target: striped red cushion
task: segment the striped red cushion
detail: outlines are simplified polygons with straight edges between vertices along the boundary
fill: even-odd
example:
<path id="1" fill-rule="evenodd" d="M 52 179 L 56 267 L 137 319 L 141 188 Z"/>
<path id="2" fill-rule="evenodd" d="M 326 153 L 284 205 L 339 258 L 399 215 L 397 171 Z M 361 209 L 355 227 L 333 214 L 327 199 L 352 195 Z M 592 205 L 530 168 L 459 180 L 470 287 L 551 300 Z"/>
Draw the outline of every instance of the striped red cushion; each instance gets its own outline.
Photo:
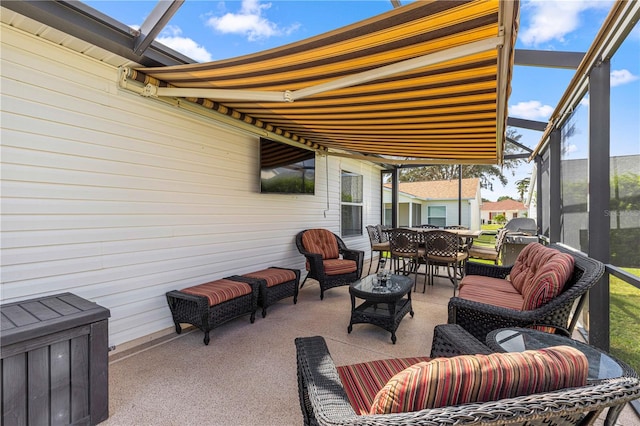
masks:
<path id="1" fill-rule="evenodd" d="M 532 282 L 532 280 L 537 273 L 539 268 L 546 264 L 547 260 L 559 251 L 545 246 L 539 243 L 532 243 L 525 246 L 519 254 L 510 272 L 510 279 L 513 286 L 521 293 L 523 293 L 523 289 L 526 284 Z"/>
<path id="2" fill-rule="evenodd" d="M 182 292 L 194 295 L 207 297 L 210 307 L 232 299 L 249 294 L 252 292 L 251 286 L 245 283 L 227 279 L 222 279 L 214 281 L 190 287 L 181 290 Z"/>
<path id="3" fill-rule="evenodd" d="M 269 268 L 264 270 L 249 273 L 242 275 L 246 277 L 261 279 L 265 280 L 267 287 L 272 287 L 276 285 L 297 279 L 294 272 L 288 269 L 273 268 Z"/>
<path id="4" fill-rule="evenodd" d="M 377 393 L 394 375 L 410 366 L 423 361 L 427 361 L 431 358 L 425 357 L 413 357 L 411 358 L 393 359 L 379 360 L 363 363 L 339 367 L 337 368 L 340 379 L 346 392 L 350 403 L 358 415 L 362 415 L 367 414 Z"/>
<path id="5" fill-rule="evenodd" d="M 522 306 L 522 310 L 530 310 L 535 309 L 547 303 L 561 292 L 565 284 L 571 276 L 574 266 L 574 258 L 570 255 L 565 253 L 557 252 L 547 260 L 544 265 L 540 267 L 531 282 L 525 284 L 522 290 L 524 301 Z"/>
<path id="6" fill-rule="evenodd" d="M 335 236 L 331 231 L 324 229 L 311 229 L 302 234 L 302 242 L 306 250 L 312 253 L 322 254 L 323 259 L 335 259 L 339 257 L 339 250 L 337 241 Z"/>
<path id="7" fill-rule="evenodd" d="M 357 266 L 356 262 L 352 260 L 340 259 L 329 259 L 323 261 L 324 269 L 326 275 L 340 275 L 349 273 L 357 271 Z"/>
<path id="8" fill-rule="evenodd" d="M 496 291 L 493 289 L 490 291 L 485 290 L 483 286 L 479 285 L 465 285 L 464 287 L 460 288 L 458 296 L 464 299 L 486 304 L 512 309 L 520 311 L 523 304 L 523 296 L 514 291 L 512 292 L 504 291 Z"/>
<path id="9" fill-rule="evenodd" d="M 576 349 L 566 345 L 532 351 L 505 353 L 498 353 L 487 355 L 466 355 L 449 358 L 438 358 L 431 361 L 415 364 L 392 377 L 376 396 L 370 410 L 370 414 L 379 414 L 418 411 L 423 409 L 443 407 L 473 402 L 485 402 L 525 395 L 547 392 L 569 387 L 584 386 L 588 375 L 588 362 L 585 355 Z"/>
<path id="10" fill-rule="evenodd" d="M 490 289 L 493 291 L 515 294 L 520 294 L 508 280 L 479 275 L 467 275 L 460 281 L 458 289 L 468 286 L 476 286 L 485 289 Z"/>

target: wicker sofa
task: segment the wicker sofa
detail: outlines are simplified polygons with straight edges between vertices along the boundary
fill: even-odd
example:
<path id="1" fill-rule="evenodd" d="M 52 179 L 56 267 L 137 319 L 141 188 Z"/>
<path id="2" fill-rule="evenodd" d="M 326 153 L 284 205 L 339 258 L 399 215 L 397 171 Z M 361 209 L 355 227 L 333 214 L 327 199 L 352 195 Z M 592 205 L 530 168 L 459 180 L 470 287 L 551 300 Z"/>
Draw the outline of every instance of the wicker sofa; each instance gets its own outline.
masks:
<path id="1" fill-rule="evenodd" d="M 322 336 L 296 338 L 299 398 L 305 425 L 477 425 L 562 425 L 589 424 L 610 406 L 616 413 L 622 405 L 640 396 L 640 381 L 634 377 L 623 377 L 577 387 L 480 403 L 471 403 L 393 414 L 370 414 L 358 415 L 350 403 L 336 366 Z M 472 354 L 488 350 L 476 340 L 468 338 L 457 340 L 453 353 L 448 343 L 433 342 L 432 357 L 439 357 L 438 349 L 442 348 L 444 357 L 465 353 Z"/>
<path id="2" fill-rule="evenodd" d="M 465 277 L 461 282 L 458 297 L 451 298 L 448 304 L 448 323 L 459 324 L 476 338 L 484 342 L 487 334 L 494 329 L 509 327 L 550 327 L 559 333 L 570 335 L 574 328 L 589 289 L 598 282 L 604 272 L 604 265 L 600 262 L 556 243 L 546 247 L 533 242 L 523 249 L 514 265 L 508 266 L 489 265 L 468 261 L 465 266 Z M 569 276 L 558 294 L 549 299 L 549 292 L 531 293 L 529 301 L 513 287 L 515 281 L 514 277 L 507 278 L 518 271 L 525 280 L 533 281 L 540 280 L 546 286 L 545 291 L 549 290 L 549 285 L 554 286 L 558 277 L 549 267 L 553 262 L 548 256 L 549 249 L 557 251 L 565 259 L 570 255 L 573 265 L 572 270 L 564 271 Z M 534 251 L 538 252 L 535 259 L 527 258 Z M 562 269 L 566 264 L 561 261 L 558 268 Z M 518 262 L 525 262 L 524 267 Z M 529 306 L 533 302 L 535 307 Z"/>

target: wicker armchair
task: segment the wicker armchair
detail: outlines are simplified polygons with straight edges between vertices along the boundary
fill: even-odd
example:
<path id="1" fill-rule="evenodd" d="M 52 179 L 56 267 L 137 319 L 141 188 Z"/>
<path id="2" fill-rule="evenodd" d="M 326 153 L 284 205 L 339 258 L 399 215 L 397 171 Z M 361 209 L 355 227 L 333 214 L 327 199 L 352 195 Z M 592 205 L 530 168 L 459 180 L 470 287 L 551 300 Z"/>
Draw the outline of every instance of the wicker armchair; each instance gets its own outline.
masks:
<path id="1" fill-rule="evenodd" d="M 300 287 L 301 289 L 308 278 L 316 279 L 320 285 L 320 298 L 323 299 L 325 290 L 335 287 L 349 284 L 360 278 L 363 269 L 364 251 L 347 248 L 342 239 L 330 231 L 323 229 L 310 229 L 299 232 L 296 236 L 296 245 L 300 253 L 306 257 L 306 266 L 308 273 Z M 307 247 L 304 242 L 308 240 L 304 234 L 320 236 L 321 244 L 313 244 L 313 247 Z M 348 270 L 348 272 L 335 273 L 340 270 Z M 349 265 L 355 263 L 355 269 Z"/>
<path id="2" fill-rule="evenodd" d="M 623 377 L 590 384 L 585 386 L 483 403 L 471 403 L 397 414 L 357 415 L 350 403 L 324 339 L 318 336 L 295 339 L 297 354 L 297 367 L 299 398 L 305 425 L 377 425 L 499 425 L 503 424 L 518 425 L 563 425 L 590 424 L 607 406 L 616 411 L 624 404 L 640 396 L 640 382 L 635 377 Z M 473 351 L 480 346 L 477 342 L 469 347 Z M 463 342 L 456 342 L 459 349 Z"/>
<path id="3" fill-rule="evenodd" d="M 571 255 L 575 261 L 573 273 L 560 294 L 547 303 L 533 310 L 523 311 L 501 307 L 469 300 L 458 297 L 451 298 L 448 304 L 448 324 L 458 324 L 479 340 L 484 342 L 487 334 L 492 330 L 509 327 L 531 327 L 542 326 L 551 327 L 570 335 L 575 327 L 580 312 L 586 299 L 587 291 L 598 282 L 604 272 L 604 265 L 598 261 L 566 248 L 561 245 L 553 244 L 549 247 Z M 513 266 L 499 266 L 468 261 L 465 266 L 465 275 L 478 275 L 503 279 L 509 275 Z"/>

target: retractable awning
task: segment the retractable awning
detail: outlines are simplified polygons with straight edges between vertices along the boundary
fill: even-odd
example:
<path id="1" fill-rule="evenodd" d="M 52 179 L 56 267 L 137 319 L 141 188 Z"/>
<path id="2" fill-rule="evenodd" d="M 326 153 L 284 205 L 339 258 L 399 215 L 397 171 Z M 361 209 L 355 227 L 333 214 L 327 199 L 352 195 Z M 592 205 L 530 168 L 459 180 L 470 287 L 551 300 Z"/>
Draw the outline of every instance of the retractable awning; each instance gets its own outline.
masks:
<path id="1" fill-rule="evenodd" d="M 135 80 L 146 85 L 140 92 L 147 96 L 183 98 L 233 118 L 239 122 L 285 138 L 292 143 L 334 154 L 391 164 L 466 163 L 485 164 L 502 162 L 514 48 L 518 22 L 518 1 L 481 0 L 463 1 L 440 0 L 436 1 L 417 1 L 355 24 L 293 44 L 241 57 L 207 63 L 125 70 L 123 80 Z"/>

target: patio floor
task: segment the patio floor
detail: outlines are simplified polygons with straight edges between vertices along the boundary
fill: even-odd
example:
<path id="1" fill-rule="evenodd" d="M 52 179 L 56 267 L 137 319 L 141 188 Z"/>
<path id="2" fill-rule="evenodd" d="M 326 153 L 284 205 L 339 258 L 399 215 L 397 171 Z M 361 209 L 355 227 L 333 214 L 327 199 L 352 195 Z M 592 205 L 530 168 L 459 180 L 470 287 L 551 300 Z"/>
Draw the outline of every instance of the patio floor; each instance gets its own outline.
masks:
<path id="1" fill-rule="evenodd" d="M 418 292 L 412 293 L 414 317 L 406 316 L 397 330 L 397 343 L 392 345 L 389 333 L 375 326 L 360 324 L 355 325 L 351 334 L 346 333 L 350 315 L 350 301 L 347 285 L 326 291 L 324 300 L 320 300 L 317 282 L 309 280 L 301 290 L 295 306 L 290 297 L 270 307 L 266 319 L 257 312 L 255 324 L 250 324 L 248 316 L 234 320 L 212 331 L 209 347 L 203 344 L 203 333 L 198 330 L 189 331 L 138 351 L 113 355 L 110 360 L 110 417 L 100 425 L 279 425 L 301 425 L 302 419 L 298 400 L 294 338 L 302 336 L 320 335 L 325 338 L 335 363 L 341 365 L 383 358 L 429 355 L 433 326 L 447 321 L 447 303 L 453 292 L 451 282 L 440 278 L 422 294 L 422 276 L 418 276 Z M 618 425 L 630 426 L 639 424 L 639 418 L 627 406 L 619 420 Z"/>

